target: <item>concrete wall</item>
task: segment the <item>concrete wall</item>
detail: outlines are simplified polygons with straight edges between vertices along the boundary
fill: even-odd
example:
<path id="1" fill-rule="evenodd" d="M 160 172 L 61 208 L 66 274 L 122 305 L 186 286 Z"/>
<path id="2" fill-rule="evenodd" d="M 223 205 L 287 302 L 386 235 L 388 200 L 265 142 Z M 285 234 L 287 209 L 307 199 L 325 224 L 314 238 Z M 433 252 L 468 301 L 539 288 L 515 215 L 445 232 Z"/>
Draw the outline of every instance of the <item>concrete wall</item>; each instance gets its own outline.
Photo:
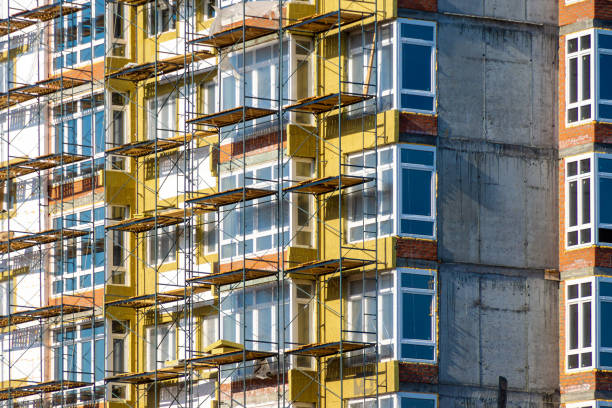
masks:
<path id="1" fill-rule="evenodd" d="M 486 19 L 440 16 L 438 30 L 439 153 L 438 158 L 439 183 L 438 188 L 439 256 L 445 262 L 464 262 L 527 268 L 553 268 L 557 263 L 557 210 L 555 130 L 556 126 L 556 32 L 552 27 L 494 22 Z"/>

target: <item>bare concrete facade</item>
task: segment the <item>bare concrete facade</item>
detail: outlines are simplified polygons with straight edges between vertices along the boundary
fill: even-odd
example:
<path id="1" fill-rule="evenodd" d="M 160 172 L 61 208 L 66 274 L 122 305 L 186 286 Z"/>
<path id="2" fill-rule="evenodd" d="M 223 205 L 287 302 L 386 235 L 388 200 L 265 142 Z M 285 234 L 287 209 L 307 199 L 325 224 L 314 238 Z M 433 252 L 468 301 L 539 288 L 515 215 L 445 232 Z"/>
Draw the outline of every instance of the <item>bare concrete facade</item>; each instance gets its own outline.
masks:
<path id="1" fill-rule="evenodd" d="M 547 279 L 545 270 L 558 269 L 557 117 L 557 51 L 558 45 L 557 6 L 554 1 L 497 1 L 439 0 L 437 14 L 403 9 L 399 14 L 408 17 L 434 19 L 438 22 L 438 161 L 438 247 L 440 288 L 439 305 L 439 385 L 425 387 L 406 384 L 406 390 L 438 392 L 440 407 L 497 407 L 499 376 L 508 380 L 507 407 L 548 407 L 559 406 L 558 281 Z"/>

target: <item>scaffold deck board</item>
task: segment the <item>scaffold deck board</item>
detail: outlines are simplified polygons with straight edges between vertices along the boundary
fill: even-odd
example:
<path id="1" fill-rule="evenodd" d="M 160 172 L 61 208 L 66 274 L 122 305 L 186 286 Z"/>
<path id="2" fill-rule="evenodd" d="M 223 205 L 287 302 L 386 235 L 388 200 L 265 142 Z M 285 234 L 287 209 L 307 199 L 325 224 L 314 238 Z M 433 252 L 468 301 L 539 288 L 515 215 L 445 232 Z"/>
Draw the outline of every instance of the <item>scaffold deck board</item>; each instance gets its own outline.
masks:
<path id="1" fill-rule="evenodd" d="M 106 302 L 104 306 L 109 307 L 117 306 L 116 307 L 142 308 L 154 306 L 154 305 L 168 303 L 185 299 L 185 295 L 189 296 L 209 290 L 209 286 L 197 285 L 199 286 L 192 286 L 185 289 L 179 289 L 158 293 L 157 296 L 153 294 L 142 295 L 114 301 Z"/>
<path id="2" fill-rule="evenodd" d="M 198 124 L 202 124 L 219 128 L 220 127 L 228 126 L 236 124 L 242 121 L 247 121 L 275 114 L 277 111 L 271 109 L 251 107 L 238 107 L 211 114 L 202 115 L 188 121 L 188 123 Z"/>
<path id="3" fill-rule="evenodd" d="M 136 158 L 152 154 L 156 152 L 160 152 L 180 147 L 184 144 L 184 138 L 181 137 L 179 141 L 178 138 L 166 139 L 157 139 L 157 144 L 155 140 L 138 141 L 111 148 L 106 150 L 106 154 Z"/>
<path id="4" fill-rule="evenodd" d="M 327 13 L 317 14 L 305 17 L 292 24 L 291 24 L 284 28 L 291 30 L 298 30 L 316 34 L 324 32 L 336 28 L 341 24 L 350 24 L 366 17 L 367 14 L 351 12 L 343 10 L 336 10 Z"/>
<path id="5" fill-rule="evenodd" d="M 87 235 L 91 232 L 87 231 L 69 229 L 57 230 L 53 229 L 40 232 L 17 236 L 12 232 L 5 233 L 7 234 L 0 243 L 0 254 L 3 254 L 39 245 L 46 244 L 58 241 L 62 239 L 69 239 Z"/>
<path id="6" fill-rule="evenodd" d="M 271 352 L 258 351 L 250 350 L 238 350 L 217 354 L 211 354 L 207 356 L 199 357 L 188 360 L 188 363 L 195 367 L 200 366 L 204 366 L 213 367 L 222 365 L 238 363 L 244 361 L 248 361 L 264 359 L 270 357 L 276 356 L 278 354 Z"/>
<path id="7" fill-rule="evenodd" d="M 157 61 L 157 64 L 153 62 L 135 65 L 129 65 L 122 68 L 107 75 L 107 79 L 120 79 L 138 82 L 153 77 L 156 72 L 163 75 L 171 73 L 181 69 L 195 61 L 200 61 L 214 56 L 213 53 L 206 51 L 198 51 L 193 53 L 164 59 Z"/>
<path id="8" fill-rule="evenodd" d="M 195 44 L 199 44 L 219 48 L 223 48 L 237 44 L 243 41 L 243 32 L 244 34 L 244 41 L 247 41 L 255 39 L 274 33 L 279 32 L 277 28 L 252 25 L 241 26 L 226 29 L 214 34 L 197 38 L 191 42 Z"/>
<path id="9" fill-rule="evenodd" d="M 14 313 L 9 316 L 0 316 L 0 328 L 12 325 L 20 324 L 41 319 L 56 317 L 59 316 L 83 312 L 93 309 L 89 307 L 65 304 L 59 304 L 61 305 L 56 305 L 33 309 Z"/>
<path id="10" fill-rule="evenodd" d="M 31 20 L 25 20 L 12 17 L 11 18 L 7 18 L 0 20 L 0 36 L 2 36 L 15 32 L 32 25 L 36 24 L 36 22 Z"/>
<path id="11" fill-rule="evenodd" d="M 80 10 L 81 8 L 74 5 L 61 4 L 61 2 L 56 2 L 54 3 L 45 5 L 28 10 L 15 14 L 15 17 L 45 22 L 60 17 L 74 13 Z"/>
<path id="12" fill-rule="evenodd" d="M 153 1 L 154 0 L 116 0 L 117 2 L 122 3 L 128 5 L 134 6 L 138 6 L 146 4 Z"/>
<path id="13" fill-rule="evenodd" d="M 307 262 L 285 270 L 286 274 L 294 273 L 295 274 L 301 274 L 315 276 L 320 276 L 335 273 L 341 270 L 344 271 L 349 271 L 369 265 L 374 263 L 376 261 L 359 259 L 349 258 L 344 257 L 344 258 L 330 260 Z"/>
<path id="14" fill-rule="evenodd" d="M 216 210 L 216 208 L 210 208 L 197 206 L 192 208 L 163 210 L 158 211 L 157 216 L 153 215 L 144 217 L 136 217 L 124 220 L 112 225 L 107 225 L 106 230 L 113 230 L 137 233 L 149 231 L 158 228 L 183 223 L 186 218 Z"/>
<path id="15" fill-rule="evenodd" d="M 343 92 L 341 93 L 331 93 L 326 95 L 309 97 L 299 100 L 295 103 L 287 106 L 284 109 L 288 111 L 293 111 L 317 114 L 325 113 L 340 107 L 349 106 L 372 98 L 373 95 L 348 93 Z"/>
<path id="16" fill-rule="evenodd" d="M 306 180 L 295 185 L 288 187 L 283 190 L 286 193 L 305 193 L 318 195 L 333 192 L 342 189 L 354 186 L 368 182 L 372 180 L 372 178 L 357 176 L 342 175 L 340 176 L 331 176 L 329 177 Z"/>
<path id="17" fill-rule="evenodd" d="M 13 398 L 17 398 L 34 395 L 42 393 L 53 392 L 57 391 L 78 388 L 90 385 L 90 383 L 75 381 L 50 381 L 36 384 L 32 384 L 11 388 L 6 388 L 0 389 L 0 400 L 5 400 Z"/>
<path id="18" fill-rule="evenodd" d="M 176 379 L 185 375 L 173 370 L 163 368 L 156 371 L 151 371 L 131 373 L 124 373 L 104 378 L 106 382 L 110 382 L 125 383 L 135 385 L 148 384 L 157 381 L 163 381 Z"/>
<path id="19" fill-rule="evenodd" d="M 212 285 L 224 285 L 257 279 L 275 275 L 276 271 L 251 268 L 240 268 L 229 271 L 215 273 L 207 275 L 195 277 L 188 280 L 188 283 L 202 283 Z"/>
<path id="20" fill-rule="evenodd" d="M 190 204 L 207 205 L 217 207 L 228 205 L 235 204 L 244 200 L 245 201 L 266 197 L 276 194 L 276 191 L 267 189 L 251 188 L 243 188 L 242 187 L 234 189 L 188 200 L 185 202 Z"/>
<path id="21" fill-rule="evenodd" d="M 340 341 L 342 342 L 319 343 L 313 343 L 297 347 L 285 352 L 289 354 L 313 357 L 325 357 L 340 353 L 341 348 L 343 353 L 353 351 L 364 349 L 373 345 L 370 343 L 357 342 L 347 341 Z"/>
<path id="22" fill-rule="evenodd" d="M 6 164 L 0 163 L 0 181 L 2 181 L 33 173 L 37 171 L 50 169 L 57 166 L 76 162 L 84 160 L 88 157 L 85 156 L 66 153 L 55 153 L 34 158 L 21 158 L 15 159 Z"/>
<path id="23" fill-rule="evenodd" d="M 86 80 L 61 76 L 62 77 L 53 78 L 37 82 L 30 85 L 23 85 L 15 87 L 4 93 L 0 94 L 0 109 L 5 109 L 14 105 L 28 101 L 36 98 L 54 93 L 63 89 L 68 89 L 87 83 Z"/>

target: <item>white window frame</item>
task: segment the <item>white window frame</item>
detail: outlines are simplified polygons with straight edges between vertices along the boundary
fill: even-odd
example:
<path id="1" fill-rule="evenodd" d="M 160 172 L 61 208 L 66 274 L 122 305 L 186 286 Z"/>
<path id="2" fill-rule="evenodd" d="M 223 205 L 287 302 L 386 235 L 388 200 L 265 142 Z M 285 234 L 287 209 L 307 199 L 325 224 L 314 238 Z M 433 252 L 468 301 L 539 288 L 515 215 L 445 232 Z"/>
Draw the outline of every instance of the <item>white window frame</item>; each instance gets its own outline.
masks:
<path id="1" fill-rule="evenodd" d="M 13 283 L 11 279 L 5 280 L 0 280 L 0 316 L 4 316 L 8 315 L 12 304 L 14 303 L 12 298 L 13 298 L 15 294 L 13 289 L 14 287 Z"/>
<path id="2" fill-rule="evenodd" d="M 599 167 L 599 160 L 603 159 L 608 160 L 612 160 L 612 154 L 607 154 L 600 153 L 594 154 L 593 165 L 593 170 L 594 174 L 593 181 L 593 186 L 595 193 L 592 199 L 593 202 L 592 207 L 595 211 L 595 218 L 594 232 L 594 236 L 598 245 L 603 246 L 611 246 L 612 243 L 608 242 L 600 242 L 599 231 L 601 228 L 612 229 L 612 224 L 605 224 L 601 222 L 601 216 L 600 203 L 601 193 L 600 180 L 603 178 L 612 180 L 612 172 L 600 172 Z"/>
<path id="3" fill-rule="evenodd" d="M 437 171 L 436 166 L 437 154 L 436 147 L 432 146 L 408 144 L 398 144 L 395 158 L 398 170 L 394 183 L 397 187 L 396 201 L 395 203 L 397 210 L 397 222 L 396 227 L 397 235 L 428 239 L 437 239 L 436 204 L 437 191 L 436 189 Z M 403 186 L 401 173 L 403 169 L 427 170 L 432 172 L 431 183 L 431 192 L 430 203 L 431 205 L 430 216 L 402 214 L 402 202 Z M 433 152 L 433 166 L 408 163 L 401 163 L 401 149 L 419 150 Z M 432 235 L 401 233 L 401 222 L 403 219 L 409 220 L 433 222 Z"/>
<path id="4" fill-rule="evenodd" d="M 178 26 L 178 18 L 179 12 L 176 0 L 166 0 L 160 2 L 148 5 L 146 9 L 146 33 L 148 37 L 152 37 L 177 30 Z M 169 17 L 167 30 L 163 30 L 163 23 L 161 20 L 161 13 L 159 10 L 169 10 L 168 15 Z M 151 15 L 158 15 L 155 19 L 157 23 L 156 27 L 152 27 Z M 158 27 L 161 23 L 161 27 L 158 32 Z M 156 5 L 158 10 L 154 10 Z M 174 24 L 171 24 L 173 20 Z"/>
<path id="5" fill-rule="evenodd" d="M 392 209 L 390 214 L 385 215 L 381 214 L 381 209 L 383 190 L 383 174 L 391 169 L 392 175 L 391 197 L 394 197 L 395 189 L 393 186 L 397 186 L 398 173 L 396 170 L 396 150 L 395 146 L 383 148 L 378 150 L 378 160 L 376 160 L 376 169 L 365 168 L 366 156 L 375 154 L 373 150 L 365 151 L 349 155 L 347 158 L 349 165 L 347 172 L 352 175 L 363 177 L 372 177 L 375 172 L 378 179 L 377 188 L 378 202 L 375 204 L 377 213 L 377 217 L 366 217 L 366 213 L 364 212 L 362 220 L 353 220 L 350 215 L 347 220 L 347 242 L 352 243 L 373 239 L 367 237 L 368 226 L 373 227 L 375 222 L 378 221 L 377 236 L 379 238 L 393 235 L 398 229 L 396 228 L 395 215 L 398 211 L 396 200 L 391 200 Z M 350 188 L 349 203 L 349 215 L 355 211 L 356 199 L 361 199 L 363 203 L 362 208 L 365 210 L 367 200 L 373 198 L 363 197 L 366 191 L 374 188 L 367 186 L 374 181 Z M 352 239 L 351 230 L 360 227 L 365 227 L 362 239 Z M 381 156 L 387 151 L 391 151 L 391 163 L 381 164 Z M 381 227 L 382 223 L 391 221 L 391 231 L 387 234 L 383 234 Z M 363 167 L 361 168 L 350 165 L 352 159 L 361 157 L 363 162 Z M 362 194 L 361 198 L 350 199 L 357 194 Z"/>
<path id="6" fill-rule="evenodd" d="M 371 408 L 378 407 L 386 407 L 385 400 L 391 399 L 391 408 L 402 408 L 402 398 L 403 398 L 434 400 L 434 408 L 438 408 L 438 396 L 435 394 L 418 393 L 406 392 L 399 392 L 397 393 L 380 395 L 377 400 L 373 398 L 356 398 L 348 401 L 348 408 L 365 408 L 371 403 Z"/>
<path id="7" fill-rule="evenodd" d="M 178 353 L 178 348 L 177 329 L 175 323 L 167 323 L 165 324 L 159 324 L 156 331 L 155 326 L 146 328 L 146 341 L 147 345 L 146 350 L 147 354 L 146 363 L 146 369 L 149 371 L 155 371 L 155 365 L 157 362 L 157 368 L 164 368 L 166 361 L 173 361 L 177 359 Z M 163 342 L 169 342 L 168 346 L 171 359 L 165 360 L 160 359 L 163 357 L 161 346 Z M 150 360 L 155 350 L 155 361 Z M 165 335 L 164 330 L 168 330 L 168 335 Z"/>
<path id="8" fill-rule="evenodd" d="M 129 286 L 130 284 L 129 274 L 126 266 L 129 262 L 129 257 L 126 255 L 128 251 L 125 247 L 130 243 L 128 233 L 116 230 L 106 231 L 107 244 L 106 244 L 108 249 L 107 264 L 108 275 L 106 281 L 107 285 L 120 286 Z M 123 248 L 121 249 L 123 266 L 115 266 L 113 261 L 114 253 L 114 238 L 115 234 L 121 234 L 123 243 Z M 107 212 L 106 217 L 108 221 L 107 226 L 110 226 L 118 223 L 122 220 L 115 220 L 112 215 L 113 209 L 117 208 L 123 211 L 123 219 L 129 218 L 129 207 L 125 206 L 114 206 L 107 206 Z M 112 276 L 116 271 L 124 275 L 124 284 L 113 283 Z"/>
<path id="9" fill-rule="evenodd" d="M 100 287 L 104 286 L 106 282 L 96 284 L 96 274 L 104 274 L 105 266 L 108 262 L 106 250 L 104 253 L 105 260 L 103 266 L 95 266 L 96 243 L 97 239 L 94 232 L 96 227 L 104 227 L 105 223 L 105 219 L 95 220 L 96 211 L 105 207 L 97 207 L 93 208 L 80 208 L 69 214 L 63 214 L 63 224 L 70 216 L 78 224 L 69 228 L 73 229 L 89 231 L 92 233 L 80 238 L 74 238 L 75 251 L 75 273 L 70 273 L 66 271 L 60 275 L 51 274 L 52 278 L 52 286 L 58 281 L 62 281 L 62 292 L 50 294 L 54 298 L 64 296 L 66 293 L 73 294 L 88 292 Z M 91 266 L 83 269 L 82 259 L 83 255 L 82 250 L 82 242 L 88 238 L 90 247 L 89 249 Z M 81 223 L 78 220 L 82 211 L 91 211 L 91 221 Z M 91 285 L 81 288 L 80 281 L 82 276 L 91 276 L 93 268 L 93 274 Z M 66 279 L 74 279 L 75 283 L 75 289 L 70 291 L 66 289 Z M 52 271 L 55 272 L 56 262 L 52 262 Z M 64 246 L 70 241 L 65 241 Z M 63 253 L 67 253 L 65 247 Z"/>
<path id="10" fill-rule="evenodd" d="M 592 245 L 595 239 L 594 233 L 595 205 L 595 188 L 594 184 L 595 164 L 596 164 L 592 154 L 585 154 L 566 158 L 565 162 L 565 240 L 566 248 L 570 249 L 575 249 L 585 247 Z M 590 222 L 586 223 L 581 222 L 583 202 L 581 181 L 586 179 L 590 180 Z M 570 227 L 570 183 L 577 182 L 577 209 L 578 225 Z M 580 172 L 580 162 L 585 159 L 590 159 L 590 172 L 582 174 Z M 590 229 L 590 236 L 591 238 L 588 242 L 580 243 L 580 230 Z M 578 172 L 576 176 L 568 176 L 569 166 L 573 161 L 577 163 Z M 568 234 L 571 232 L 577 232 L 578 236 L 578 240 L 576 245 L 569 245 Z"/>
<path id="11" fill-rule="evenodd" d="M 82 36 L 81 27 L 83 23 L 83 17 L 81 11 L 71 14 L 63 16 L 62 33 L 62 38 L 64 42 L 61 51 L 52 53 L 51 62 L 51 68 L 54 74 L 60 73 L 63 70 L 80 67 L 91 64 L 95 60 L 105 56 L 95 57 L 95 50 L 96 46 L 100 46 L 104 47 L 105 41 L 105 36 L 96 40 L 96 1 L 91 1 L 90 14 L 91 23 L 90 32 L 90 41 L 82 42 Z M 66 27 L 68 20 L 76 17 L 76 44 L 71 47 L 67 47 L 66 43 L 67 35 Z M 71 53 L 76 53 L 76 63 L 68 66 L 64 65 L 66 55 Z M 91 49 L 91 58 L 81 62 L 81 52 L 85 49 Z M 57 69 L 54 62 L 57 57 L 62 57 L 62 67 Z M 58 44 L 55 44 L 55 26 L 52 24 L 53 35 L 51 36 L 54 44 L 53 49 L 58 50 Z M 105 14 L 109 11 L 105 9 Z"/>
<path id="12" fill-rule="evenodd" d="M 278 238 L 278 226 L 275 226 L 276 220 L 272 221 L 272 226 L 266 230 L 259 230 L 254 227 L 252 233 L 227 237 L 228 233 L 222 232 L 229 230 L 223 224 L 229 215 L 238 209 L 243 210 L 238 204 L 224 207 L 219 214 L 221 229 L 218 236 L 221 262 L 228 262 L 237 257 L 241 259 L 242 241 L 251 241 L 252 250 L 245 253 L 249 256 L 253 255 L 258 256 L 276 252 L 281 243 L 275 244 L 274 240 Z M 296 192 L 289 195 L 284 195 L 283 212 L 282 216 L 289 213 L 289 220 L 284 220 L 282 231 L 284 235 L 283 242 L 284 246 L 312 248 L 314 239 L 315 223 L 311 214 L 308 219 L 308 225 L 298 226 L 298 198 Z M 273 181 L 255 180 L 257 170 L 269 168 L 273 176 L 274 169 L 278 162 L 274 161 L 247 167 L 246 185 L 251 188 L 267 188 L 276 189 L 276 185 Z M 314 165 L 311 159 L 294 158 L 282 164 L 285 174 L 284 179 L 292 180 L 296 183 L 310 178 L 297 175 L 297 163 L 309 163 L 312 173 Z M 227 190 L 241 186 L 242 170 L 225 173 L 219 177 L 223 181 L 234 178 Z M 257 250 L 256 238 L 261 238 L 263 234 L 270 234 L 272 241 L 271 248 Z M 276 196 L 271 196 L 247 202 L 245 206 L 256 206 L 261 203 L 272 203 L 273 207 L 277 205 Z M 309 233 L 311 238 L 310 245 L 299 245 L 296 240 L 299 232 Z M 230 256 L 224 256 L 224 246 L 234 245 L 235 249 Z M 314 209 L 314 199 L 309 195 L 310 209 Z M 238 221 L 241 222 L 241 214 Z M 285 208 L 288 203 L 289 209 Z"/>
<path id="13" fill-rule="evenodd" d="M 574 280 L 566 281 L 565 290 L 565 340 L 564 366 L 567 372 L 573 372 L 588 371 L 595 367 L 597 363 L 596 331 L 597 321 L 596 306 L 597 294 L 595 282 L 593 278 L 586 278 Z M 582 331 L 583 325 L 583 317 L 581 305 L 590 301 L 591 313 L 591 331 L 590 335 L 591 341 L 591 346 L 585 347 L 581 344 L 583 335 Z M 570 351 L 570 306 L 578 304 L 578 320 L 577 324 L 578 334 L 578 348 L 574 349 Z M 580 291 L 578 298 L 570 300 L 568 295 L 570 285 L 578 285 L 578 290 L 581 291 L 580 285 L 584 283 L 591 283 L 591 296 L 580 297 Z M 581 354 L 591 352 L 591 365 L 582 367 L 581 364 Z M 569 368 L 568 362 L 570 354 L 579 356 L 578 368 Z"/>
<path id="14" fill-rule="evenodd" d="M 600 369 L 604 369 L 608 370 L 612 369 L 612 366 L 602 366 L 600 359 L 600 353 L 612 353 L 612 347 L 603 347 L 601 340 L 601 326 L 600 324 L 602 312 L 601 304 L 603 300 L 608 303 L 612 303 L 612 296 L 605 296 L 600 295 L 600 284 L 603 282 L 612 284 L 612 278 L 597 277 L 593 286 L 593 290 L 596 295 L 596 309 L 594 319 L 591 320 L 596 332 L 596 336 L 593 341 L 596 346 L 594 351 L 595 355 L 593 360 L 596 362 L 596 367 Z"/>
<path id="15" fill-rule="evenodd" d="M 130 121 L 128 93 L 118 92 L 109 92 L 107 99 L 107 106 L 110 106 L 107 112 L 107 116 L 106 120 L 109 125 L 107 129 L 106 141 L 105 146 L 117 147 L 128 143 L 132 140 L 128 140 L 130 133 L 129 131 L 130 127 L 129 121 Z M 129 160 L 127 160 L 123 157 L 110 155 L 110 160 L 107 161 L 107 170 L 125 171 L 129 171 Z M 117 139 L 114 132 L 114 116 L 115 112 L 122 113 L 122 136 L 123 140 L 115 140 Z M 116 105 L 112 94 L 120 95 L 124 102 L 122 105 Z M 118 163 L 118 165 L 114 165 L 114 163 Z"/>
<path id="16" fill-rule="evenodd" d="M 216 313 L 213 314 L 205 315 L 201 317 L 200 323 L 202 350 L 209 346 L 220 339 L 219 331 L 220 327 L 219 320 L 219 315 Z M 208 330 L 212 330 L 214 332 L 213 339 L 208 339 Z"/>
<path id="17" fill-rule="evenodd" d="M 437 287 L 437 271 L 426 269 L 404 268 L 397 268 L 395 275 L 396 299 L 396 316 L 394 317 L 396 324 L 395 326 L 396 330 L 395 334 L 397 347 L 395 348 L 396 358 L 401 361 L 437 363 L 437 331 L 436 329 L 438 308 Z M 403 326 L 402 328 L 404 306 L 402 302 L 402 294 L 405 293 L 431 295 L 432 299 L 431 331 L 432 339 L 430 340 L 406 339 L 402 337 Z M 402 344 L 408 344 L 433 347 L 433 351 L 434 360 L 428 360 L 405 358 L 401 358 L 401 348 Z M 401 273 L 407 273 L 432 277 L 433 281 L 433 289 L 402 288 L 401 283 Z"/>
<path id="18" fill-rule="evenodd" d="M 602 74 L 601 63 L 601 55 L 612 55 L 612 49 L 606 48 L 600 48 L 599 43 L 599 35 L 606 35 L 612 37 L 612 33 L 608 30 L 595 29 L 594 32 L 594 43 L 597 51 L 596 60 L 596 81 L 597 85 L 596 88 L 596 100 L 595 107 L 596 117 L 598 121 L 607 122 L 612 122 L 612 117 L 608 117 L 604 118 L 600 116 L 600 111 L 599 109 L 600 105 L 611 105 L 612 110 L 612 100 L 605 100 L 600 98 L 600 79 Z"/>
<path id="19" fill-rule="evenodd" d="M 396 53 L 395 57 L 397 62 L 394 66 L 398 67 L 399 72 L 395 75 L 396 87 L 396 105 L 399 110 L 428 114 L 435 114 L 437 110 L 436 73 L 436 52 L 437 34 L 436 23 L 429 21 L 406 19 L 398 19 L 395 25 Z M 431 55 L 431 80 L 430 91 L 402 89 L 402 77 L 403 73 L 401 68 L 402 56 L 402 44 L 410 44 L 426 46 L 430 46 L 432 50 Z M 418 39 L 404 38 L 401 35 L 400 24 L 409 24 L 433 27 L 433 41 L 427 41 Z M 422 110 L 410 108 L 401 108 L 401 94 L 407 94 L 431 97 L 433 98 L 433 110 Z"/>
<path id="20" fill-rule="evenodd" d="M 175 136 L 178 130 L 177 95 L 176 91 L 172 91 L 159 94 L 148 99 L 146 103 L 148 113 L 146 118 L 147 122 L 147 131 L 146 140 L 167 139 Z M 167 115 L 170 123 L 164 123 Z"/>
<path id="21" fill-rule="evenodd" d="M 594 79 L 596 66 L 594 55 L 594 51 L 596 46 L 595 39 L 595 33 L 593 29 L 590 29 L 569 35 L 565 39 L 565 88 L 566 92 L 565 121 L 566 127 L 580 125 L 592 121 L 595 117 L 594 105 L 596 88 Z M 584 56 L 590 56 L 590 72 L 589 76 L 590 82 L 590 98 L 582 101 L 582 86 L 583 70 L 581 60 Z M 570 59 L 577 59 L 577 102 L 570 102 Z M 585 50 L 580 50 L 580 38 L 586 36 L 590 36 L 590 48 Z M 589 118 L 581 119 L 581 108 L 589 105 L 591 111 Z M 569 42 L 576 39 L 578 43 L 578 51 L 569 54 Z M 576 108 L 578 111 L 577 121 L 569 122 L 569 111 Z"/>
<path id="22" fill-rule="evenodd" d="M 147 258 L 148 266 L 153 267 L 156 265 L 160 265 L 169 264 L 177 261 L 178 257 L 179 247 L 180 226 L 170 225 L 171 226 L 159 227 L 151 231 L 147 237 L 147 252 L 148 250 Z M 169 240 L 170 244 L 168 255 L 162 253 L 161 249 L 159 246 L 160 240 Z M 155 247 L 156 235 L 158 245 L 157 258 L 155 258 Z"/>
<path id="23" fill-rule="evenodd" d="M 126 14 L 132 11 L 122 3 L 110 3 L 110 10 L 107 10 L 107 17 L 106 26 L 110 41 L 109 42 L 109 50 L 107 50 L 107 55 L 118 57 L 129 58 L 127 37 L 129 32 L 129 26 L 128 22 L 129 16 Z M 116 15 L 118 10 L 121 10 L 120 14 L 121 16 L 122 37 L 115 37 L 115 24 L 117 21 Z M 115 53 L 115 47 L 120 47 L 124 48 L 122 53 L 119 52 Z"/>

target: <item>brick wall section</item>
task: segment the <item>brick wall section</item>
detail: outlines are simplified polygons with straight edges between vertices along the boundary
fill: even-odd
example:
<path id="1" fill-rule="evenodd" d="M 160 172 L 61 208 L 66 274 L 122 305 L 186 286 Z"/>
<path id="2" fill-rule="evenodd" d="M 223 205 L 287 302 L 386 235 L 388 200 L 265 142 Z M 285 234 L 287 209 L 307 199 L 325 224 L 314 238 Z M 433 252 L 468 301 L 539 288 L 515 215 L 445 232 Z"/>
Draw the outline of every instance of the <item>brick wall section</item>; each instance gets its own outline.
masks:
<path id="1" fill-rule="evenodd" d="M 437 261 L 437 241 L 412 238 L 399 238 L 398 236 L 396 244 L 396 256 L 404 258 L 419 259 Z"/>
<path id="2" fill-rule="evenodd" d="M 427 115 L 403 112 L 399 112 L 399 133 L 406 133 L 430 135 L 438 135 L 438 128 L 437 117 L 432 115 Z"/>
<path id="3" fill-rule="evenodd" d="M 595 9 L 594 13 L 596 19 L 612 20 L 612 1 L 608 0 L 595 0 Z"/>
<path id="4" fill-rule="evenodd" d="M 412 9 L 433 12 L 437 12 L 437 0 L 398 0 L 397 4 L 398 8 Z"/>
<path id="5" fill-rule="evenodd" d="M 566 5 L 566 0 L 559 0 L 559 25 L 561 26 L 571 24 L 581 20 L 594 18 L 595 14 L 595 0 L 586 0 Z M 596 0 L 600 3 L 603 1 Z"/>
<path id="6" fill-rule="evenodd" d="M 437 384 L 438 382 L 438 366 L 436 365 L 419 363 L 413 363 L 399 362 L 399 380 L 401 384 L 403 382 Z"/>
<path id="7" fill-rule="evenodd" d="M 244 147 L 242 141 L 220 146 L 220 157 L 221 163 L 228 162 L 228 161 L 242 157 L 243 153 L 243 148 L 247 154 L 257 154 L 276 149 L 278 144 L 278 132 L 275 131 L 253 137 L 249 137 L 246 141 Z M 283 132 L 283 142 L 286 142 L 286 132 Z"/>

